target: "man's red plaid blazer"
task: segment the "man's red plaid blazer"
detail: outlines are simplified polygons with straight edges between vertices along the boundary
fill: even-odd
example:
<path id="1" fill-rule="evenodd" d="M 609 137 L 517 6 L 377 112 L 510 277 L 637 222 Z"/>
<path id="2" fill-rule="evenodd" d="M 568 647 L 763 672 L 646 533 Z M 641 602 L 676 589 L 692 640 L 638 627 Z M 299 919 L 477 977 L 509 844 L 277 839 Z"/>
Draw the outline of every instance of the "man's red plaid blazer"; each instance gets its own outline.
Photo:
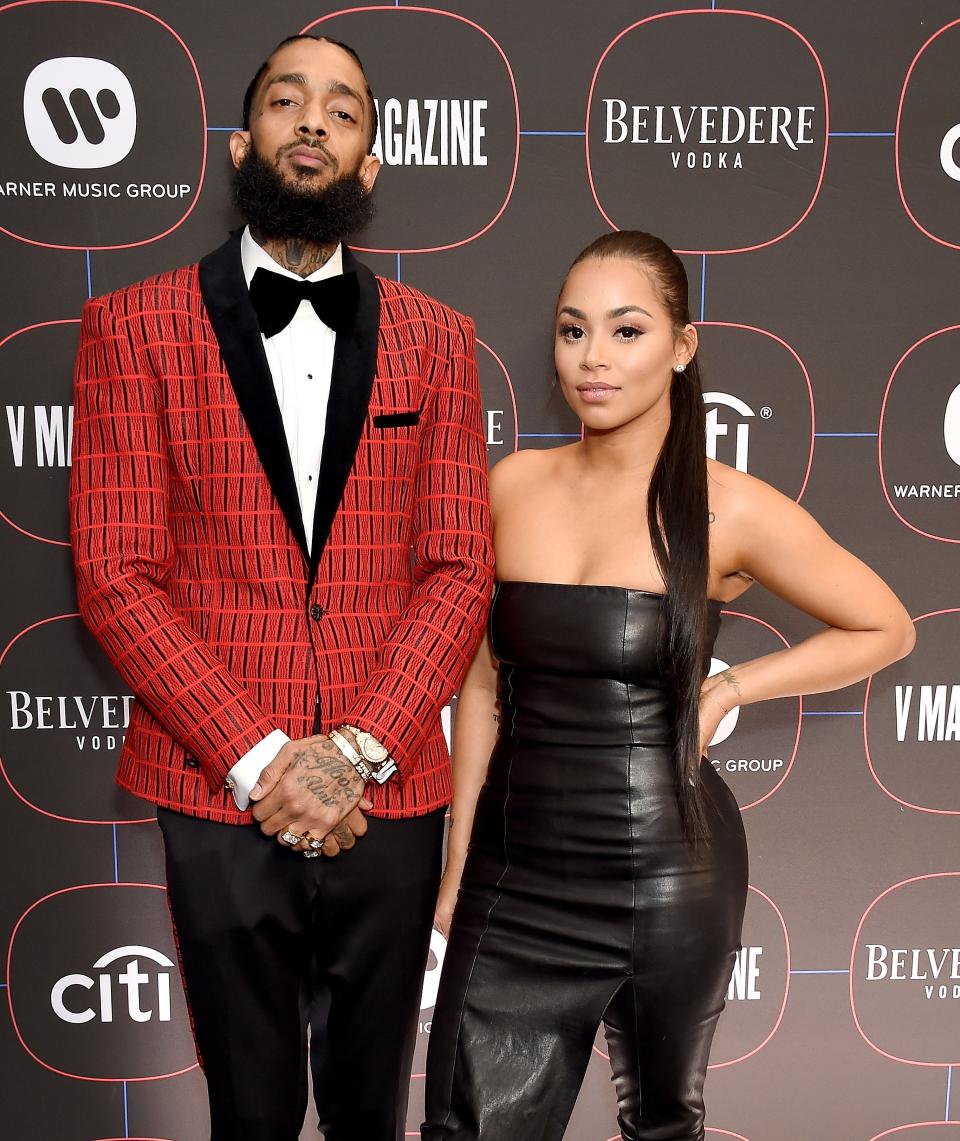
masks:
<path id="1" fill-rule="evenodd" d="M 120 760 L 117 782 L 140 797 L 188 814 L 224 822 L 247 823 L 224 783 L 231 766 L 274 727 L 297 739 L 312 733 L 318 707 L 323 731 L 345 721 L 367 729 L 389 747 L 400 772 L 373 792 L 375 816 L 421 815 L 450 801 L 449 759 L 438 716 L 470 660 L 486 620 L 493 575 L 481 412 L 472 322 L 411 288 L 373 275 L 344 250 L 344 270 L 357 273 L 362 297 L 354 330 L 337 338 L 310 557 L 280 414 L 241 266 L 239 235 L 202 261 L 86 303 L 76 367 L 74 456 L 70 502 L 79 605 L 83 617 L 137 697 Z"/>

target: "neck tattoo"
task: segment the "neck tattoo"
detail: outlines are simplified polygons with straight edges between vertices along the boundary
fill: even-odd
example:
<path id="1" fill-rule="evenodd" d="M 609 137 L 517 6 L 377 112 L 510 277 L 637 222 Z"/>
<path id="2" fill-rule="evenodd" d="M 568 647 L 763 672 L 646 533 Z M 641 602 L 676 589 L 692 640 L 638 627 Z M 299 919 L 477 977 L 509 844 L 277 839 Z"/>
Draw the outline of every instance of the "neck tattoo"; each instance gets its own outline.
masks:
<path id="1" fill-rule="evenodd" d="M 263 239 L 255 233 L 255 238 L 265 251 L 279 264 L 288 270 L 304 278 L 315 272 L 329 261 L 336 249 L 335 245 L 316 245 L 300 239 Z"/>

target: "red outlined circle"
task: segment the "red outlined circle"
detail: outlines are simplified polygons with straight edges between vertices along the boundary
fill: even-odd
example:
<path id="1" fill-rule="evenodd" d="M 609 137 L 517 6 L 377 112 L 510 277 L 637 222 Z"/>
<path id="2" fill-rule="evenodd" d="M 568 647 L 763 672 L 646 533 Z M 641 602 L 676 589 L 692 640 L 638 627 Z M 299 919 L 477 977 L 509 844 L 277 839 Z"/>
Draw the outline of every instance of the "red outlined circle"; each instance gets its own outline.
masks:
<path id="1" fill-rule="evenodd" d="M 951 1062 L 945 1061 L 936 1062 L 912 1060 L 889 1053 L 874 1044 L 863 1029 L 858 1016 L 854 994 L 854 973 L 861 932 L 868 917 L 877 904 L 888 895 L 910 884 L 932 879 L 960 877 L 960 872 L 940 872 L 924 874 L 905 879 L 888 887 L 870 903 L 862 915 L 853 940 L 850 958 L 848 990 L 852 1015 L 857 1030 L 864 1042 L 877 1053 L 889 1060 L 909 1065 L 930 1068 L 948 1068 L 959 1063 L 960 1059 Z"/>
<path id="2" fill-rule="evenodd" d="M 755 800 L 741 806 L 741 813 L 759 805 L 774 795 L 788 778 L 794 764 L 798 751 L 802 729 L 803 715 L 803 696 L 798 696 L 797 728 L 789 762 L 777 784 L 762 796 Z M 772 633 L 789 649 L 790 645 L 786 638 L 771 624 L 753 615 L 726 609 L 722 609 L 720 613 L 724 616 L 746 619 L 764 627 Z M 776 905 L 769 901 L 776 911 Z"/>
<path id="3" fill-rule="evenodd" d="M 515 391 L 508 371 L 500 356 L 485 342 L 477 337 L 477 345 L 485 350 L 499 367 L 503 374 L 506 384 L 511 403 L 514 425 L 513 452 L 517 451 L 519 444 L 519 426 Z"/>
<path id="4" fill-rule="evenodd" d="M 715 327 L 730 328 L 760 334 L 776 342 L 791 355 L 801 370 L 807 389 L 810 414 L 810 443 L 806 468 L 799 492 L 794 500 L 799 503 L 805 492 L 810 477 L 814 455 L 816 424 L 816 419 L 813 388 L 809 373 L 801 357 L 788 342 L 778 335 L 768 330 L 755 326 L 733 322 L 709 321 L 692 322 L 698 327 L 703 328 Z"/>
<path id="5" fill-rule="evenodd" d="M 693 324 L 698 328 L 727 328 L 759 334 L 773 340 L 786 350 L 795 361 L 800 369 L 807 389 L 810 415 L 810 441 L 805 471 L 799 492 L 795 495 L 795 502 L 800 502 L 806 490 L 811 474 L 814 455 L 816 430 L 816 415 L 813 388 L 809 373 L 802 359 L 793 347 L 780 336 L 764 328 L 736 322 L 710 321 L 694 321 Z M 580 439 L 584 439 L 584 426 L 581 421 Z"/>
<path id="6" fill-rule="evenodd" d="M 773 1026 L 761 1043 L 743 1055 L 727 1061 L 708 1064 L 708 1070 L 722 1069 L 750 1059 L 765 1047 L 772 1039 L 782 1023 L 790 991 L 791 953 L 788 930 L 782 912 L 775 902 L 759 888 L 749 884 L 748 890 L 762 898 L 772 909 L 780 923 L 784 939 L 785 953 L 785 984 L 782 1002 Z M 594 1043 L 592 1051 L 609 1062 L 609 1055 Z"/>
<path id="7" fill-rule="evenodd" d="M 438 252 L 460 247 L 480 238 L 498 222 L 509 204 L 515 186 L 519 161 L 520 143 L 520 117 L 519 100 L 515 78 L 508 57 L 496 39 L 479 24 L 460 14 L 429 7 L 405 4 L 401 6 L 391 5 L 370 5 L 341 9 L 322 16 L 303 27 L 300 34 L 308 33 L 321 24 L 336 17 L 364 12 L 419 13 L 447 17 L 465 24 L 482 34 L 493 46 L 501 57 L 507 72 L 514 101 L 516 133 L 516 141 L 512 171 L 508 188 L 503 201 L 494 217 L 478 231 L 462 240 L 438 246 L 419 248 L 371 247 L 355 244 L 350 247 L 360 252 L 391 254 L 412 254 Z"/>
<path id="8" fill-rule="evenodd" d="M 760 1044 L 750 1051 L 734 1059 L 728 1061 L 708 1064 L 708 1069 L 713 1070 L 725 1068 L 750 1059 L 763 1049 L 772 1039 L 782 1023 L 790 991 L 791 967 L 791 949 L 789 936 L 785 920 L 781 911 L 777 904 L 759 888 L 750 885 L 749 890 L 761 897 L 773 910 L 780 924 L 784 938 L 785 956 L 785 984 L 782 1002 L 774 1024 L 767 1036 Z"/>
<path id="9" fill-rule="evenodd" d="M 15 1015 L 13 1001 L 13 988 L 10 974 L 13 949 L 16 937 L 20 927 L 33 910 L 52 898 L 80 891 L 107 888 L 113 889 L 136 888 L 147 888 L 167 893 L 163 885 L 144 883 L 94 883 L 59 889 L 36 900 L 19 918 L 13 928 L 8 945 L 5 970 L 8 1006 L 13 1028 L 20 1045 L 29 1056 L 42 1067 L 61 1076 L 76 1080 L 98 1083 L 142 1082 L 163 1080 L 179 1076 L 198 1068 L 198 1062 L 167 1074 L 136 1077 L 93 1077 L 69 1073 L 48 1064 L 32 1051 L 23 1038 Z"/>
<path id="10" fill-rule="evenodd" d="M 13 794 L 27 807 L 36 812 L 49 818 L 73 824 L 105 825 L 145 824 L 154 822 L 154 816 L 144 818 L 112 820 L 98 820 L 68 817 L 53 813 L 38 806 L 24 796 L 17 788 L 8 772 L 2 756 L 0 754 L 0 774 Z M 45 618 L 34 623 L 22 630 L 11 639 L 0 654 L 0 666 L 1 668 L 9 652 L 19 640 L 36 629 L 64 619 L 80 619 L 80 614 L 75 612 Z"/>
<path id="11" fill-rule="evenodd" d="M 955 1128 L 960 1127 L 960 1121 L 950 1120 L 948 1121 L 932 1121 L 912 1123 L 898 1126 L 875 1135 L 870 1141 L 878 1141 L 914 1130 L 919 1129 L 951 1127 Z"/>
<path id="12" fill-rule="evenodd" d="M 9 342 L 19 335 L 46 327 L 73 324 L 80 325 L 80 318 L 60 319 L 34 323 L 11 332 L 0 341 L 0 351 Z M 16 531 L 28 538 L 54 546 L 69 547 L 70 543 L 66 541 L 54 539 L 34 533 L 20 526 L 0 508 L 0 517 Z"/>
<path id="13" fill-rule="evenodd" d="M 884 496 L 892 512 L 904 525 L 916 533 L 937 541 L 953 544 L 960 544 L 960 539 L 937 535 L 923 530 L 910 522 L 898 511 L 889 493 L 884 469 L 883 452 L 885 419 L 888 400 L 895 379 L 900 368 L 911 354 L 923 344 L 943 334 L 960 331 L 960 325 L 951 325 L 936 330 L 919 339 L 904 352 L 895 366 L 885 388 L 881 408 L 878 430 L 878 460 L 881 485 Z M 954 248 L 960 249 L 960 245 Z"/>
<path id="14" fill-rule="evenodd" d="M 870 749 L 868 729 L 869 705 L 873 681 L 876 675 L 871 675 L 867 680 L 863 707 L 862 728 L 865 752 L 868 765 L 872 778 L 884 794 L 901 806 L 932 815 L 955 816 L 960 815 L 960 809 L 936 809 L 916 804 L 899 797 L 884 785 L 875 769 Z M 912 620 L 915 625 L 923 620 L 948 614 L 960 613 L 960 608 L 949 608 L 924 614 Z"/>
<path id="15" fill-rule="evenodd" d="M 927 39 L 913 59 L 908 69 L 901 89 L 897 113 L 894 144 L 895 158 L 895 168 L 898 191 L 901 203 L 907 215 L 916 228 L 932 241 L 951 249 L 960 250 L 960 245 L 948 241 L 933 234 L 920 223 L 911 210 L 907 202 L 902 182 L 900 156 L 901 142 L 901 123 L 905 98 L 911 77 L 921 57 L 937 38 L 950 29 L 960 24 L 960 19 L 951 22 L 942 27 Z"/>
<path id="16" fill-rule="evenodd" d="M 816 64 L 822 85 L 824 104 L 824 139 L 823 156 L 816 186 L 811 200 L 798 220 L 779 236 L 757 244 L 731 249 L 675 249 L 677 254 L 735 254 L 761 249 L 781 241 L 792 233 L 806 220 L 818 199 L 823 183 L 829 146 L 829 101 L 825 73 L 821 60 L 809 40 L 797 29 L 783 20 L 761 13 L 736 9 L 697 8 L 658 13 L 635 22 L 622 30 L 608 45 L 601 55 L 592 78 L 587 101 L 585 149 L 587 173 L 591 194 L 599 213 L 615 232 L 620 229 L 602 208 L 594 182 L 590 154 L 590 121 L 595 88 L 601 68 L 608 54 L 621 39 L 642 25 L 669 17 L 710 14 L 716 16 L 746 16 L 776 24 L 795 35 L 809 51 Z"/>
<path id="17" fill-rule="evenodd" d="M 157 23 L 174 38 L 186 55 L 197 84 L 202 124 L 202 146 L 199 174 L 195 194 L 182 216 L 172 225 L 160 233 L 135 242 L 101 245 L 71 245 L 43 242 L 17 234 L 0 225 L 0 232 L 28 245 L 52 249 L 97 251 L 134 248 L 152 243 L 168 236 L 181 226 L 193 211 L 199 199 L 204 181 L 207 157 L 207 120 L 204 94 L 196 62 L 185 42 L 171 26 L 155 14 L 120 0 L 16 0 L 0 7 L 0 14 L 7 10 L 39 4 L 89 4 L 121 9 L 141 15 Z"/>

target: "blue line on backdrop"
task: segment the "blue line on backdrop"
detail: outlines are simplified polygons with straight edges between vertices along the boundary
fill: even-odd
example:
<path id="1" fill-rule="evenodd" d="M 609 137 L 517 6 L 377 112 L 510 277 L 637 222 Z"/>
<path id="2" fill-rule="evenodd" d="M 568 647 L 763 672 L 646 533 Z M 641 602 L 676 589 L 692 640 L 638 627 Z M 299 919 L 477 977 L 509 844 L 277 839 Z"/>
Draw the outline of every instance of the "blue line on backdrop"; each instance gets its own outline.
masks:
<path id="1" fill-rule="evenodd" d="M 702 323 L 705 319 L 705 302 L 706 280 L 706 254 L 701 255 L 701 280 L 700 303 L 700 320 Z"/>
<path id="2" fill-rule="evenodd" d="M 878 438 L 878 432 L 817 432 L 814 437 L 823 438 Z"/>
<path id="3" fill-rule="evenodd" d="M 129 1119 L 128 1096 L 128 1084 L 125 1080 L 123 1083 L 123 1097 L 124 1119 L 124 1136 L 129 1138 Z"/>
<path id="4" fill-rule="evenodd" d="M 947 1066 L 947 1086 L 946 1093 L 945 1114 L 944 1121 L 950 1121 L 952 1078 L 952 1066 Z"/>
<path id="5" fill-rule="evenodd" d="M 114 872 L 114 882 L 119 883 L 118 845 L 117 824 L 112 824 L 113 844 Z"/>
<path id="6" fill-rule="evenodd" d="M 518 438 L 580 438 L 580 433 L 518 433 Z"/>
<path id="7" fill-rule="evenodd" d="M 848 132 L 830 131 L 828 137 L 859 137 L 882 138 L 890 138 L 895 137 L 895 132 L 864 132 L 852 131 Z"/>
<path id="8" fill-rule="evenodd" d="M 399 283 L 401 280 L 401 256 L 399 252 L 396 255 L 396 279 Z"/>
<path id="9" fill-rule="evenodd" d="M 803 711 L 803 716 L 862 716 L 862 710 L 854 710 L 852 711 Z"/>
<path id="10" fill-rule="evenodd" d="M 520 130 L 521 136 L 548 136 L 585 137 L 586 132 L 582 130 L 578 131 L 546 130 Z"/>
<path id="11" fill-rule="evenodd" d="M 86 267 L 87 289 L 87 294 L 88 298 L 93 297 L 92 288 L 91 261 L 90 251 L 89 249 L 85 251 Z"/>
<path id="12" fill-rule="evenodd" d="M 206 128 L 208 132 L 232 132 L 242 130 L 242 127 L 228 126 L 208 126 Z"/>
<path id="13" fill-rule="evenodd" d="M 849 975 L 849 969 L 791 969 L 790 974 L 793 975 Z"/>

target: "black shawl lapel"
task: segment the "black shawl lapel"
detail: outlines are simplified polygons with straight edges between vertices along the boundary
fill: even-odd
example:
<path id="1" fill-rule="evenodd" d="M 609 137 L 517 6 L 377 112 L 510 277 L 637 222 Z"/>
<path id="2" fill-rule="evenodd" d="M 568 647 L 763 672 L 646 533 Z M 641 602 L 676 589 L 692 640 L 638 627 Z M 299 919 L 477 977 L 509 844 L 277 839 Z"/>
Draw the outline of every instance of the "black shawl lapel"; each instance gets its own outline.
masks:
<path id="1" fill-rule="evenodd" d="M 353 463 L 366 417 L 376 371 L 380 308 L 379 288 L 374 274 L 355 259 L 350 251 L 343 246 L 343 270 L 357 273 L 360 295 L 358 309 L 352 333 L 345 335 L 337 335 L 335 349 L 310 553 L 310 579 L 312 583 Z"/>
<path id="2" fill-rule="evenodd" d="M 251 304 L 243 272 L 239 230 L 223 245 L 199 262 L 199 285 L 236 397 L 272 490 L 305 557 L 307 548 L 301 510 L 284 428 L 255 313 Z"/>

